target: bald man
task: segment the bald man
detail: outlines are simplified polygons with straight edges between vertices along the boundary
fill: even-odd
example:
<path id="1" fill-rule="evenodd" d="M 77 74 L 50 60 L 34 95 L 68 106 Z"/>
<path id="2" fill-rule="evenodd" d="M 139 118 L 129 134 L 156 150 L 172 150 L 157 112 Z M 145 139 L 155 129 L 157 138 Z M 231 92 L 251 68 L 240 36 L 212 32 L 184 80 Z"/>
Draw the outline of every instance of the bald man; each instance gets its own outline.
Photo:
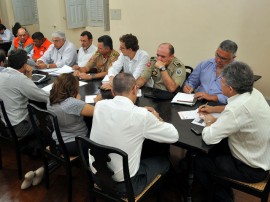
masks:
<path id="1" fill-rule="evenodd" d="M 8 52 L 9 54 L 11 50 L 24 49 L 29 55 L 33 48 L 33 41 L 31 37 L 30 37 L 28 32 L 26 28 L 22 27 L 18 29 L 17 36 L 12 42 L 12 44 Z"/>

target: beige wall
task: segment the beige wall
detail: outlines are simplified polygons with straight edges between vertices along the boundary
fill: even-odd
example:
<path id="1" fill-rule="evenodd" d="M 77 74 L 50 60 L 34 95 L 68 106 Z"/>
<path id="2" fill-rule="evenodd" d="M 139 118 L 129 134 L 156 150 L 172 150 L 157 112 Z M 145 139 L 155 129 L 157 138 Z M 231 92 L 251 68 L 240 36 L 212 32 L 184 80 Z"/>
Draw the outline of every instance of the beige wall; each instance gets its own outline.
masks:
<path id="1" fill-rule="evenodd" d="M 176 56 L 186 64 L 194 67 L 201 61 L 213 57 L 217 46 L 223 39 L 230 39 L 235 41 L 240 46 L 237 55 L 237 59 L 245 62 L 251 65 L 255 74 L 262 75 L 262 79 L 256 82 L 255 87 L 262 91 L 265 96 L 270 100 L 270 91 L 267 86 L 270 86 L 270 71 L 267 70 L 270 66 L 270 53 L 269 49 L 270 45 L 270 0 L 264 0 L 257 1 L 251 0 L 229 0 L 225 1 L 207 0 L 200 1 L 196 0 L 171 0 L 165 1 L 143 0 L 110 0 L 110 9 L 121 9 L 122 20 L 111 20 L 111 28 L 110 32 L 104 32 L 104 28 L 90 27 L 75 29 L 67 29 L 66 23 L 65 0 L 38 0 L 39 25 L 28 26 L 30 33 L 41 30 L 50 40 L 51 33 L 58 30 L 63 30 L 66 34 L 68 39 L 74 43 L 79 49 L 79 35 L 83 30 L 87 30 L 91 31 L 94 37 L 94 43 L 97 44 L 96 40 L 100 35 L 111 34 L 114 41 L 114 45 L 118 50 L 120 36 L 127 33 L 133 33 L 138 37 L 141 48 L 149 52 L 150 55 L 154 55 L 158 44 L 162 42 L 170 42 L 175 46 Z M 11 28 L 14 22 L 11 0 L 0 0 L 0 14 L 4 24 Z"/>
<path id="2" fill-rule="evenodd" d="M 122 20 L 118 21 L 114 20 L 111 21 L 111 34 L 115 41 L 115 44 L 119 44 L 117 40 L 120 35 L 127 33 L 133 33 L 139 38 L 140 46 L 154 56 L 158 44 L 162 42 L 170 42 L 175 46 L 176 56 L 186 64 L 194 67 L 202 60 L 213 57 L 217 46 L 223 39 L 230 39 L 236 41 L 239 47 L 237 59 L 245 62 L 251 65 L 255 74 L 262 75 L 262 79 L 256 82 L 255 86 L 268 98 L 270 98 L 270 91 L 268 88 L 270 85 L 270 62 L 269 58 L 270 54 L 270 0 L 264 0 L 257 1 L 251 0 L 229 0 L 225 1 L 207 0 L 200 1 L 196 0 L 171 0 L 165 1 L 143 0 L 130 1 L 126 0 L 114 0 L 110 2 L 110 9 L 121 9 L 122 13 Z"/>
<path id="3" fill-rule="evenodd" d="M 96 27 L 90 27 L 74 29 L 69 29 L 67 28 L 66 19 L 66 13 L 65 0 L 39 0 L 37 1 L 38 5 L 39 18 L 40 30 L 41 32 L 50 39 L 51 39 L 51 34 L 55 31 L 63 31 L 66 33 L 66 37 L 71 41 L 79 48 L 80 46 L 79 37 L 81 33 L 85 30 L 86 30 L 90 31 L 93 35 L 94 39 L 92 43 L 97 44 L 97 38 L 102 35 L 107 34 L 109 34 L 109 32 L 104 32 L 104 28 Z"/>

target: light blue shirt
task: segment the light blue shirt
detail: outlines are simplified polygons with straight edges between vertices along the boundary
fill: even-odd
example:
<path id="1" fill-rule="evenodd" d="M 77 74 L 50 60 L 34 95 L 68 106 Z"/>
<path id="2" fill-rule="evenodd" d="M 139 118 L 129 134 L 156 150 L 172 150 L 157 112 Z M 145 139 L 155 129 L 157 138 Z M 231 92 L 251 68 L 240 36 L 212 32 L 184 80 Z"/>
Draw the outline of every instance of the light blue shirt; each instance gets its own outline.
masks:
<path id="1" fill-rule="evenodd" d="M 227 103 L 227 98 L 226 96 L 222 94 L 221 81 L 221 76 L 220 74 L 217 78 L 216 75 L 216 63 L 214 58 L 202 62 L 196 67 L 192 73 L 188 78 L 185 84 L 189 85 L 190 86 L 194 89 L 196 89 L 196 92 L 205 92 L 211 95 L 217 95 L 218 99 L 219 102 L 225 104 Z"/>

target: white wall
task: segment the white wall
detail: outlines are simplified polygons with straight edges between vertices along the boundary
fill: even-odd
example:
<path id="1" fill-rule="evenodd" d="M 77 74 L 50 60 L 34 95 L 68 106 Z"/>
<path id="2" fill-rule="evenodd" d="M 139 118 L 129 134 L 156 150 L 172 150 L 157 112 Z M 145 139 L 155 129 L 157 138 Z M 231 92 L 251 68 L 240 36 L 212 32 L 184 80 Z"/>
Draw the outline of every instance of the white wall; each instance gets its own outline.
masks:
<path id="1" fill-rule="evenodd" d="M 111 20 L 111 34 L 117 47 L 119 45 L 118 39 L 122 34 L 129 33 L 135 34 L 139 40 L 141 48 L 154 55 L 158 44 L 162 42 L 170 42 L 175 46 L 176 56 L 186 64 L 194 67 L 202 60 L 213 57 L 218 44 L 225 39 L 230 39 L 236 42 L 239 47 L 237 55 L 237 59 L 245 62 L 252 66 L 255 74 L 262 75 L 262 79 L 256 82 L 255 87 L 262 91 L 267 98 L 270 98 L 270 91 L 267 86 L 270 86 L 270 60 L 267 58 L 270 57 L 270 0 L 264 0 L 257 1 L 251 0 L 229 0 L 225 1 L 207 0 L 169 0 L 165 1 L 143 0 L 138 0 L 134 1 L 128 0 L 114 0 L 110 2 L 110 9 L 121 9 L 122 19 L 119 21 Z"/>

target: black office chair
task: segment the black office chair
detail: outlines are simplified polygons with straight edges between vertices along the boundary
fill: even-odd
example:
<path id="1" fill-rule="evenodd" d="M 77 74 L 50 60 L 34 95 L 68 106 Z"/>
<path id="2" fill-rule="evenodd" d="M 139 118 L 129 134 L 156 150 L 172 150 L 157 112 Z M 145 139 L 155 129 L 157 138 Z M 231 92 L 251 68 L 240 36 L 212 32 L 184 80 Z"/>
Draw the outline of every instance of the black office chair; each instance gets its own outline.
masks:
<path id="1" fill-rule="evenodd" d="M 224 184 L 231 187 L 232 188 L 239 190 L 246 193 L 260 198 L 261 200 L 261 202 L 267 202 L 268 200 L 269 193 L 270 189 L 270 173 L 269 173 L 265 180 L 262 181 L 257 183 L 248 183 L 232 179 L 227 177 L 221 176 L 214 176 L 215 181 L 219 183 L 220 184 Z"/>
<path id="2" fill-rule="evenodd" d="M 36 106 L 32 104 L 28 104 L 29 115 L 35 131 L 36 136 L 37 135 L 41 145 L 45 174 L 45 179 L 46 187 L 49 188 L 49 174 L 59 167 L 64 165 L 68 179 L 68 201 L 72 201 L 72 173 L 71 166 L 79 159 L 78 156 L 71 157 L 68 153 L 64 142 L 62 138 L 60 130 L 58 124 L 57 116 L 53 113 L 46 110 L 41 109 Z M 58 147 L 55 142 L 52 138 L 52 133 L 55 131 L 59 145 Z M 35 119 L 37 119 L 39 123 L 38 126 Z"/>
<path id="3" fill-rule="evenodd" d="M 193 68 L 189 66 L 185 66 L 186 72 L 186 81 L 188 79 L 189 75 L 193 72 Z"/>
<path id="4" fill-rule="evenodd" d="M 18 173 L 18 177 L 21 181 L 22 177 L 22 171 L 21 152 L 23 147 L 29 138 L 29 136 L 26 136 L 18 138 L 14 129 L 12 125 L 11 124 L 5 109 L 4 103 L 2 99 L 0 99 L 0 102 L 2 114 L 6 124 L 0 119 L 0 133 L 1 133 L 0 137 L 0 141 L 3 142 L 8 142 L 13 144 L 15 150 L 16 158 Z M 2 162 L 1 147 L 0 150 L 0 169 L 2 169 Z"/>
<path id="5" fill-rule="evenodd" d="M 101 197 L 109 201 L 114 201 L 121 202 L 126 201 L 130 202 L 141 201 L 147 194 L 151 190 L 158 184 L 162 178 L 162 175 L 157 175 L 155 179 L 137 196 L 135 198 L 134 194 L 129 173 L 128 156 L 126 153 L 119 149 L 111 147 L 98 144 L 85 137 L 77 136 L 76 141 L 79 152 L 79 156 L 82 164 L 89 180 L 89 187 L 90 191 L 91 201 L 96 201 L 96 195 Z M 116 182 L 112 178 L 114 172 L 109 168 L 107 163 L 111 161 L 109 154 L 117 154 L 121 156 L 123 164 L 123 172 L 125 181 L 125 185 L 127 196 L 127 198 L 122 198 L 115 193 L 114 186 Z M 88 162 L 90 162 L 85 157 L 83 152 L 83 148 L 86 149 L 86 148 L 90 149 L 90 154 L 94 157 L 95 161 L 92 165 L 96 170 L 98 172 L 94 173 L 92 172 Z M 93 175 L 95 179 L 98 179 L 99 185 L 98 187 L 94 180 Z"/>

